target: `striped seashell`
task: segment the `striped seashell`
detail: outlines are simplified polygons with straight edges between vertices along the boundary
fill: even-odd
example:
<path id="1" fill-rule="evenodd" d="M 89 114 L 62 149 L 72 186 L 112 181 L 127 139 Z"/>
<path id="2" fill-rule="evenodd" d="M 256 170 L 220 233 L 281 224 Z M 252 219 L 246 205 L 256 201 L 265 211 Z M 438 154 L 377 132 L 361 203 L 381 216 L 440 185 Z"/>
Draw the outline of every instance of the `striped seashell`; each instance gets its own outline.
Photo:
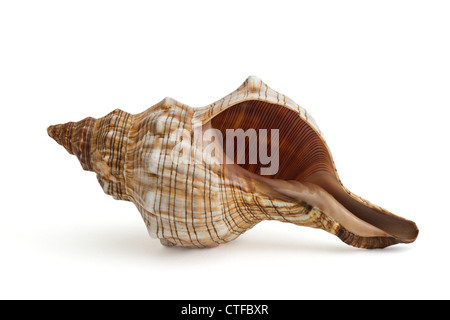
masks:
<path id="1" fill-rule="evenodd" d="M 355 195 L 345 188 L 340 181 L 330 152 L 313 118 L 295 102 L 270 88 L 258 78 L 251 76 L 235 91 L 213 104 L 195 109 L 167 97 L 146 111 L 135 115 L 117 109 L 100 119 L 88 118 L 83 120 L 49 127 L 48 134 L 78 158 L 84 170 L 94 171 L 104 191 L 116 199 L 132 201 L 139 210 L 151 236 L 159 239 L 165 246 L 212 247 L 233 240 L 262 220 L 273 220 L 322 229 L 337 236 L 348 245 L 364 248 L 380 248 L 399 243 L 411 243 L 417 238 L 418 230 L 414 222 L 401 218 Z M 278 162 L 268 165 L 267 157 L 256 157 L 252 150 L 263 150 Z M 253 138 L 255 134 L 260 140 L 257 149 Z M 268 136 L 267 131 L 277 134 Z"/>

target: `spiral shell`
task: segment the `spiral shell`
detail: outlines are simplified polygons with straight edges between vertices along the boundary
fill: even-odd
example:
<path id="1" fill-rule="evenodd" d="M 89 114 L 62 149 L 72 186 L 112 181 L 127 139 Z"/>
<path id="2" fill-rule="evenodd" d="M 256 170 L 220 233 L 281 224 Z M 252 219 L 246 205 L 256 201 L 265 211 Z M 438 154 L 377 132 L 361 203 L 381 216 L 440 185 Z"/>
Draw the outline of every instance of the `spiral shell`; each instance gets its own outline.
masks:
<path id="1" fill-rule="evenodd" d="M 251 76 L 238 89 L 216 102 L 202 108 L 192 108 L 167 97 L 144 112 L 133 115 L 118 109 L 99 119 L 89 118 L 79 121 L 48 127 L 48 134 L 78 158 L 84 170 L 94 171 L 104 192 L 120 200 L 132 201 L 139 210 L 151 236 L 159 239 L 164 246 L 211 247 L 233 240 L 262 220 L 274 220 L 322 229 L 337 236 L 348 245 L 364 248 L 380 248 L 399 243 L 409 243 L 416 239 L 418 230 L 414 222 L 401 218 L 355 195 L 345 188 L 340 181 L 329 149 L 313 118 L 295 102 L 270 88 L 258 78 Z"/>

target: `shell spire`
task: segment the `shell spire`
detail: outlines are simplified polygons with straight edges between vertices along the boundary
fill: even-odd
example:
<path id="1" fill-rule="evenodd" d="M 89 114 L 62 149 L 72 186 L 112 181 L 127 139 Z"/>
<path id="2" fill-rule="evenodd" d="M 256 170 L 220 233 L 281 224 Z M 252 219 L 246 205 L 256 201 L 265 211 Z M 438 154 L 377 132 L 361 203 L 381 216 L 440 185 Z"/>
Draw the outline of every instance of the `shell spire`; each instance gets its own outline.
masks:
<path id="1" fill-rule="evenodd" d="M 77 156 L 84 170 L 93 171 L 91 159 L 91 151 L 92 137 L 96 119 L 88 117 L 78 122 L 70 122 L 63 124 L 49 126 L 47 130 L 48 134 L 59 144 L 63 146 L 70 154 Z"/>
<path id="2" fill-rule="evenodd" d="M 124 171 L 125 167 L 125 159 L 128 142 L 128 135 L 131 125 L 133 117 L 132 115 L 119 109 L 116 109 L 104 117 L 97 119 L 90 117 L 84 119 L 78 122 L 70 122 L 63 124 L 55 125 L 48 127 L 47 132 L 57 143 L 61 145 L 71 154 L 76 156 L 84 170 L 97 172 L 97 178 L 105 193 L 111 195 L 116 199 L 123 200 L 129 200 L 128 196 L 126 192 Z"/>

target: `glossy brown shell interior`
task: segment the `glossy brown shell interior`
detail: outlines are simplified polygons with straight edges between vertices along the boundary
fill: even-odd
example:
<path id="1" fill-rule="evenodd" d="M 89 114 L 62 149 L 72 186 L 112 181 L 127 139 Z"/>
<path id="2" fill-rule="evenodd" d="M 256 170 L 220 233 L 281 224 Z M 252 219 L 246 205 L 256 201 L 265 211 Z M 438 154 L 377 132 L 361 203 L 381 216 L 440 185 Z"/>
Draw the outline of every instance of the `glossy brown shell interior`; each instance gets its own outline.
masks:
<path id="1" fill-rule="evenodd" d="M 350 233 L 343 228 L 336 234 L 345 242 L 354 246 L 377 248 L 402 242 L 406 243 L 414 241 L 418 234 L 418 230 L 414 222 L 404 219 L 360 199 L 349 192 L 341 183 L 335 171 L 332 158 L 324 141 L 316 131 L 294 111 L 286 107 L 258 100 L 252 100 L 239 103 L 223 111 L 211 119 L 211 127 L 220 130 L 225 138 L 227 129 L 241 129 L 245 131 L 252 128 L 257 130 L 262 129 L 279 129 L 279 171 L 274 175 L 264 177 L 272 179 L 295 180 L 301 182 L 307 182 L 316 184 L 325 190 L 353 214 L 364 221 L 388 233 L 389 237 L 374 237 L 370 239 L 362 239 L 356 235 Z M 243 168 L 254 174 L 259 174 L 261 167 L 266 166 L 260 162 L 253 164 L 249 164 L 249 139 L 246 139 L 245 146 L 246 158 L 244 164 L 238 164 Z M 269 151 L 271 142 L 269 138 Z M 235 151 L 235 164 L 237 161 Z"/>

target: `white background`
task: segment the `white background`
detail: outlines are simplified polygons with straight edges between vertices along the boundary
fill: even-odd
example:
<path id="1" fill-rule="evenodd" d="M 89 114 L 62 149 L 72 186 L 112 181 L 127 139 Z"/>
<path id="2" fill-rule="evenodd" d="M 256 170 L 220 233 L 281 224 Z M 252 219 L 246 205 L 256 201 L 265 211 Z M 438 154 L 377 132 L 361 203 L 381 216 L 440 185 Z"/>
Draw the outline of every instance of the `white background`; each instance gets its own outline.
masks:
<path id="1" fill-rule="evenodd" d="M 450 298 L 449 255 L 449 188 L 450 28 L 450 2 L 441 1 L 208 1 L 1 1 L 0 6 L 0 97 L 1 118 L 0 299 L 407 299 Z M 80 120 L 88 116 L 101 117 L 118 107 L 131 113 L 139 113 L 168 96 L 194 107 L 204 106 L 235 90 L 249 75 L 256 75 L 274 89 L 292 98 L 315 118 L 331 150 L 342 181 L 351 191 L 393 212 L 416 222 L 420 230 L 416 243 L 369 251 L 347 246 L 337 238 L 323 231 L 275 222 L 263 222 L 234 241 L 216 248 L 200 250 L 164 247 L 149 236 L 138 212 L 132 203 L 115 200 L 102 192 L 94 173 L 83 171 L 77 160 L 47 136 L 47 125 Z"/>

